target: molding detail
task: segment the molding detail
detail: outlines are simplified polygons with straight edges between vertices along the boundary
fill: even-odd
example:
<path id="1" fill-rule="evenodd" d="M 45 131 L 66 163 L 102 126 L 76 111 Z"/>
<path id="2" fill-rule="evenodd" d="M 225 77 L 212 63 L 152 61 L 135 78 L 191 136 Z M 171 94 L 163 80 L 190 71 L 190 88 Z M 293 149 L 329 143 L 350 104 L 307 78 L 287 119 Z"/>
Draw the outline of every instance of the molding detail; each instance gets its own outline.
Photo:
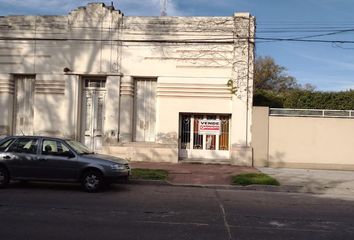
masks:
<path id="1" fill-rule="evenodd" d="M 120 92 L 121 96 L 122 95 L 134 96 L 134 83 L 131 78 L 128 79 L 123 77 L 121 81 Z"/>
<path id="2" fill-rule="evenodd" d="M 35 83 L 35 93 L 38 94 L 54 94 L 65 95 L 65 90 L 66 82 L 62 80 L 52 80 L 48 81 L 44 80 L 36 80 Z"/>
<path id="3" fill-rule="evenodd" d="M 14 94 L 14 88 L 15 90 L 14 81 L 12 80 L 4 79 L 0 79 L 0 94 Z"/>
<path id="4" fill-rule="evenodd" d="M 165 83 L 158 83 L 157 90 L 157 97 L 180 97 L 203 98 L 217 98 L 232 99 L 232 95 L 230 93 L 228 86 L 223 84 L 197 84 Z"/>

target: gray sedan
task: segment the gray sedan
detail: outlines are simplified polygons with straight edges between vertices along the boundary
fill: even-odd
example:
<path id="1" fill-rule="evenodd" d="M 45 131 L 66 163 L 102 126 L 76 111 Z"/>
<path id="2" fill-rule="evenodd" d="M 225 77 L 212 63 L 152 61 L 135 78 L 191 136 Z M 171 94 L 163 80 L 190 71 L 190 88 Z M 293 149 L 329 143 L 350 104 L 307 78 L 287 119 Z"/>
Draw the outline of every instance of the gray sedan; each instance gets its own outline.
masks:
<path id="1" fill-rule="evenodd" d="M 0 140 L 0 188 L 6 187 L 10 180 L 32 181 L 80 182 L 83 189 L 88 192 L 95 192 L 101 189 L 105 184 L 117 181 L 123 179 L 128 180 L 131 170 L 128 162 L 124 159 L 106 155 L 96 154 L 92 152 L 85 146 L 79 142 L 73 140 L 39 136 L 11 136 Z"/>

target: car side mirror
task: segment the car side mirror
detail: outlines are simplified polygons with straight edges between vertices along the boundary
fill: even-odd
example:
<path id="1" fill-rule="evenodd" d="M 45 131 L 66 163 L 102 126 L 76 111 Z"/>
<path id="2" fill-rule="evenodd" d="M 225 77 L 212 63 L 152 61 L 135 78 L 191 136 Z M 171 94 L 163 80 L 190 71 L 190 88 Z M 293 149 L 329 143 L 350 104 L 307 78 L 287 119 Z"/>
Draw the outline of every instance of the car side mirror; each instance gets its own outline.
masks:
<path id="1" fill-rule="evenodd" d="M 70 159 L 76 157 L 74 156 L 76 155 L 71 152 L 66 152 L 65 155 L 67 157 Z"/>

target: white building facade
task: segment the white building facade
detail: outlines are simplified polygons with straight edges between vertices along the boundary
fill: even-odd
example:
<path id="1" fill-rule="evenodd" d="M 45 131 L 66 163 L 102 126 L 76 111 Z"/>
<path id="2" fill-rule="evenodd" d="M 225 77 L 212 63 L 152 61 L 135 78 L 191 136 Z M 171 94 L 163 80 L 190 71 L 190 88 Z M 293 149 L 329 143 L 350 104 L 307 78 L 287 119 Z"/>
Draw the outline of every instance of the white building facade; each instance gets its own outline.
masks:
<path id="1" fill-rule="evenodd" d="M 161 161 L 165 162 L 196 161 L 252 165 L 251 134 L 255 19 L 247 13 L 237 13 L 230 17 L 126 17 L 119 11 L 100 3 L 93 3 L 70 12 L 67 16 L 12 16 L 0 17 L 0 135 L 43 135 L 60 136 L 80 140 L 95 151 L 117 155 L 134 161 Z M 202 133 L 201 128 L 202 121 L 216 125 L 214 130 Z"/>

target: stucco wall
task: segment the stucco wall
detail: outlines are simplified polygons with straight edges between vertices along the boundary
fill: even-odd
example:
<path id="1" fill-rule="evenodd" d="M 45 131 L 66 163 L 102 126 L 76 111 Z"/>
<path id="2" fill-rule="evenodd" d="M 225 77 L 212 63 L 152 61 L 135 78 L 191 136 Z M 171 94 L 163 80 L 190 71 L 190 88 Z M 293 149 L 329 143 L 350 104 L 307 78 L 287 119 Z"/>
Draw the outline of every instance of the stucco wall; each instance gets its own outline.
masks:
<path id="1" fill-rule="evenodd" d="M 61 136 L 80 139 L 81 95 L 82 90 L 80 82 L 82 76 L 90 75 L 107 77 L 108 96 L 105 115 L 107 137 L 118 139 L 118 129 L 119 83 L 120 76 L 118 67 L 119 53 L 117 41 L 109 41 L 118 38 L 120 24 L 122 15 L 120 11 L 111 11 L 102 4 L 96 3 L 72 11 L 66 16 L 7 16 L 0 18 L 0 23 L 9 29 L 0 29 L 0 36 L 9 40 L 0 42 L 0 106 L 6 118 L 0 118 L 0 133 L 13 134 L 11 130 L 15 109 L 13 103 L 16 94 L 15 90 L 14 75 L 19 74 L 30 74 L 35 76 L 33 113 L 33 134 Z M 65 67 L 68 71 L 64 72 Z"/>
<path id="2" fill-rule="evenodd" d="M 232 105 L 230 92 L 225 85 L 227 79 L 219 78 L 207 78 L 158 78 L 157 101 L 157 142 L 177 143 L 179 127 L 179 113 L 189 113 L 232 114 Z"/>
<path id="3" fill-rule="evenodd" d="M 255 166 L 285 167 L 331 169 L 354 170 L 354 139 L 351 133 L 354 133 L 354 119 L 336 118 L 298 117 L 267 116 L 268 108 L 255 108 L 253 113 L 254 119 L 252 128 L 254 136 L 252 145 L 254 149 L 254 162 Z"/>
<path id="4" fill-rule="evenodd" d="M 78 80 L 76 76 L 59 74 L 37 74 L 35 83 L 34 106 L 34 116 L 33 127 L 35 135 L 46 135 L 61 136 L 75 139 L 78 133 L 77 130 L 78 108 L 77 104 L 72 104 L 78 102 Z"/>
<path id="5" fill-rule="evenodd" d="M 271 117 L 269 120 L 269 166 L 315 167 L 318 164 L 322 165 L 321 168 L 333 168 L 354 169 L 354 139 L 351 133 L 354 132 L 354 119 L 327 118 Z"/>
<path id="6" fill-rule="evenodd" d="M 156 106 L 156 139 L 157 144 L 154 148 L 164 149 L 162 142 L 169 151 L 167 159 L 177 160 L 178 143 L 179 113 L 196 113 L 227 114 L 231 116 L 230 151 L 235 164 L 250 165 L 250 128 L 251 124 L 254 46 L 253 41 L 255 26 L 255 19 L 247 13 L 238 13 L 228 17 L 130 17 L 101 3 L 93 3 L 72 11 L 65 16 L 7 16 L 0 18 L 0 24 L 5 27 L 0 30 L 0 36 L 9 40 L 0 42 L 0 73 L 7 77 L 0 81 L 1 87 L 6 86 L 6 90 L 0 92 L 0 106 L 4 108 L 5 120 L 0 119 L 0 126 L 11 126 L 13 118 L 14 81 L 12 79 L 14 74 L 30 74 L 35 76 L 34 91 L 33 134 L 62 136 L 82 139 L 83 114 L 82 107 L 83 79 L 87 76 L 97 76 L 106 79 L 106 94 L 104 116 L 104 141 L 107 146 L 117 145 L 133 141 L 133 126 L 134 79 L 144 78 L 157 79 Z M 131 144 L 135 150 L 141 148 L 146 150 L 146 146 Z M 6 128 L 6 134 L 12 134 L 11 128 Z M 149 153 L 150 158 L 154 155 Z"/>
<path id="7" fill-rule="evenodd" d="M 253 159 L 253 166 L 264 167 L 268 166 L 268 162 L 269 140 L 269 108 L 265 107 L 253 107 L 252 128 L 251 126 L 252 132 L 252 137 Z"/>

